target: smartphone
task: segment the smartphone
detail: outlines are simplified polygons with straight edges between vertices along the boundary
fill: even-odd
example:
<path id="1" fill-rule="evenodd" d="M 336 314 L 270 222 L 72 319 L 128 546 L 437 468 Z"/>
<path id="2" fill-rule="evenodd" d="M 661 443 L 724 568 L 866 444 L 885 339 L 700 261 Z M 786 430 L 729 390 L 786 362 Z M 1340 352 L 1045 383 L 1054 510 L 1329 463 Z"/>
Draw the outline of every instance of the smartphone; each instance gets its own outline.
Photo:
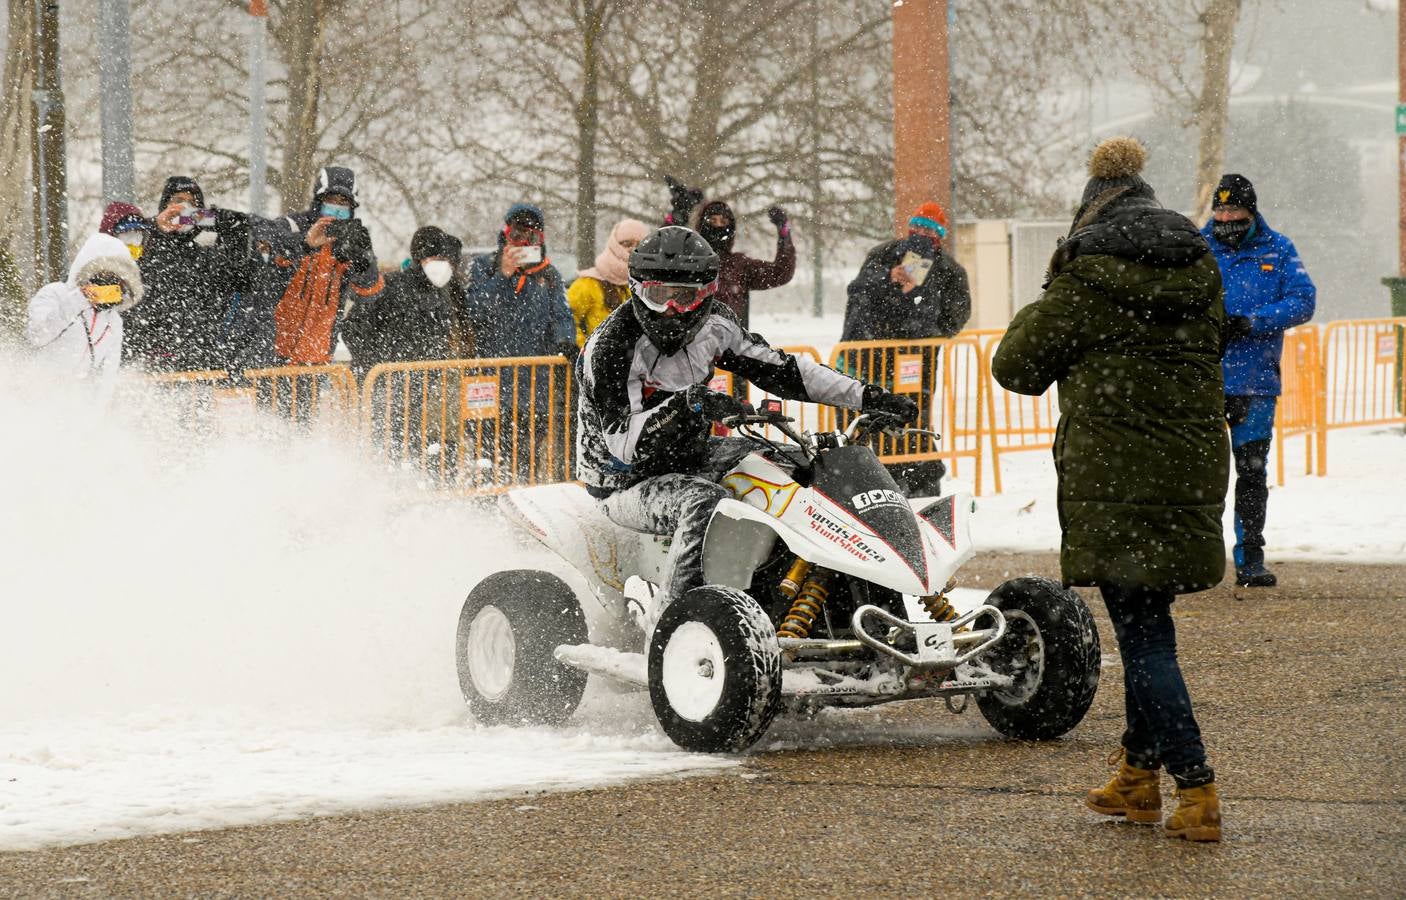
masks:
<path id="1" fill-rule="evenodd" d="M 195 209 L 189 213 L 178 216 L 176 221 L 181 225 L 191 225 L 201 228 L 214 228 L 216 223 L 216 215 L 214 209 Z"/>
<path id="2" fill-rule="evenodd" d="M 515 248 L 519 265 L 534 265 L 542 261 L 542 247 L 539 245 L 530 245 L 526 246 L 519 246 Z"/>

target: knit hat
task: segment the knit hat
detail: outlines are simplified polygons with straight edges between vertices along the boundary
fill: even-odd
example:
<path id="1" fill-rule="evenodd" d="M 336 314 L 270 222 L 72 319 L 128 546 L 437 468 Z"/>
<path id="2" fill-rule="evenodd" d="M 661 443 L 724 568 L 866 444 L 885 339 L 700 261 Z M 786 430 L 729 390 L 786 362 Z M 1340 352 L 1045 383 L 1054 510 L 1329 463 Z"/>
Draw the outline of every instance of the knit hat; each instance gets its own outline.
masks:
<path id="1" fill-rule="evenodd" d="M 1215 192 L 1212 205 L 1213 209 L 1229 206 L 1243 207 L 1253 214 L 1257 214 L 1257 197 L 1253 184 L 1243 175 L 1231 173 L 1223 176 Z"/>
<path id="2" fill-rule="evenodd" d="M 452 262 L 448 237 L 441 229 L 431 225 L 422 227 L 415 232 L 410 243 L 410 250 L 411 258 L 417 262 L 433 257 L 444 258 Z"/>
<path id="3" fill-rule="evenodd" d="M 621 241 L 632 240 L 637 244 L 647 236 L 650 231 L 648 226 L 636 219 L 622 219 L 612 229 L 605 248 L 598 255 L 593 266 L 578 272 L 578 277 L 589 277 L 620 286 L 628 283 L 628 262 L 631 251 L 623 247 Z"/>
<path id="4" fill-rule="evenodd" d="M 1091 155 L 1088 166 L 1090 179 L 1086 185 L 1081 201 L 1082 205 L 1086 205 L 1101 194 L 1114 188 L 1126 188 L 1125 195 L 1155 199 L 1155 195 L 1150 185 L 1141 178 L 1141 173 L 1148 157 L 1147 149 L 1134 137 L 1120 136 L 1106 139 L 1098 144 Z"/>
<path id="5" fill-rule="evenodd" d="M 121 232 L 136 229 L 149 230 L 150 224 L 143 216 L 139 208 L 131 204 L 115 201 L 108 204 L 104 211 L 100 223 L 99 232 L 108 235 L 115 235 Z"/>
<path id="6" fill-rule="evenodd" d="M 926 228 L 937 232 L 939 236 L 945 238 L 948 231 L 948 221 L 945 212 L 939 204 L 931 200 L 922 204 L 913 212 L 908 222 L 909 226 Z"/>
<path id="7" fill-rule="evenodd" d="M 511 206 L 505 215 L 504 220 L 505 225 L 519 225 L 541 231 L 545 230 L 545 219 L 542 210 L 537 206 L 526 203 L 519 203 Z"/>
<path id="8" fill-rule="evenodd" d="M 173 195 L 180 192 L 188 192 L 194 195 L 196 208 L 205 208 L 205 202 L 203 190 L 193 177 L 180 175 L 168 177 L 163 187 L 158 210 L 164 211 L 169 205 Z"/>
<path id="9" fill-rule="evenodd" d="M 319 205 L 326 194 L 339 194 L 346 197 L 354 209 L 359 205 L 356 195 L 356 180 L 354 172 L 349 168 L 341 166 L 328 166 L 320 168 L 313 195 L 313 207 Z"/>

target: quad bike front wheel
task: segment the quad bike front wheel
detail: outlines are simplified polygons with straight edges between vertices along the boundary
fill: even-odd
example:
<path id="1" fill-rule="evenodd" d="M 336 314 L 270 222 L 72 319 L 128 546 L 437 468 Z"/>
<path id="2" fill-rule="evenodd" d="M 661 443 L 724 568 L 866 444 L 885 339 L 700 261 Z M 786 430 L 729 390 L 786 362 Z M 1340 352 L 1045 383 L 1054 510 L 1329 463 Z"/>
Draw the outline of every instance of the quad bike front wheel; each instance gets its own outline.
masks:
<path id="1" fill-rule="evenodd" d="M 778 709 L 781 693 L 780 653 L 772 622 L 756 601 L 744 593 L 731 588 L 711 585 L 695 588 L 666 607 L 650 639 L 648 658 L 649 693 L 655 714 L 665 733 L 682 749 L 697 752 L 731 752 L 748 748 L 765 733 Z"/>
<path id="2" fill-rule="evenodd" d="M 1099 681 L 1101 657 L 1100 643 L 1091 612 L 1078 594 L 1047 578 L 1023 577 L 1006 582 L 991 593 L 987 603 L 1000 609 L 1006 618 L 1007 632 L 1000 641 L 980 658 L 995 672 L 1013 677 L 1014 683 L 1008 688 L 979 695 L 976 702 L 985 719 L 1000 733 L 1017 739 L 1046 740 L 1064 735 L 1081 721 L 1093 701 Z"/>
<path id="3" fill-rule="evenodd" d="M 586 684 L 587 674 L 559 662 L 552 653 L 559 644 L 585 644 L 589 638 L 584 614 L 574 592 L 558 578 L 546 572 L 515 570 L 493 574 L 473 588 L 461 609 L 456 638 L 456 662 L 461 690 L 475 718 L 485 724 L 534 724 L 557 725 L 567 720 L 580 702 Z"/>

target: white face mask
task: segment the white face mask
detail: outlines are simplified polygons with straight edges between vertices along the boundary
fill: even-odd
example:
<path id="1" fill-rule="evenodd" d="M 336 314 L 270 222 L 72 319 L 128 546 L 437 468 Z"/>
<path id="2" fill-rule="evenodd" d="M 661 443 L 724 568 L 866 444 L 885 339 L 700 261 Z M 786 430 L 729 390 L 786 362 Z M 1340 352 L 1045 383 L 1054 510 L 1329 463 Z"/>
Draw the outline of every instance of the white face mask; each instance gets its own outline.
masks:
<path id="1" fill-rule="evenodd" d="M 422 268 L 426 277 L 435 287 L 442 287 L 449 282 L 453 273 L 451 264 L 447 260 L 432 259 L 422 262 Z"/>

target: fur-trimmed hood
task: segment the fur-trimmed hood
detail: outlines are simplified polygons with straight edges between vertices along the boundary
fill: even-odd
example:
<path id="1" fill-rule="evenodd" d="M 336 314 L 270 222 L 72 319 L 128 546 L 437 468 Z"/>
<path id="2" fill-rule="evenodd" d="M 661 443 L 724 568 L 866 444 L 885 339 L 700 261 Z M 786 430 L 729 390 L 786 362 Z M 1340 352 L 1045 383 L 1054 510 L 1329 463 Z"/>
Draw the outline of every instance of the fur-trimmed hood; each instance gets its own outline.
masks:
<path id="1" fill-rule="evenodd" d="M 76 254 L 70 268 L 67 283 L 79 289 L 86 284 L 99 272 L 116 276 L 124 285 L 124 299 L 116 308 L 118 312 L 123 312 L 135 306 L 142 299 L 144 288 L 139 268 L 124 243 L 111 235 L 98 233 L 89 237 Z"/>

